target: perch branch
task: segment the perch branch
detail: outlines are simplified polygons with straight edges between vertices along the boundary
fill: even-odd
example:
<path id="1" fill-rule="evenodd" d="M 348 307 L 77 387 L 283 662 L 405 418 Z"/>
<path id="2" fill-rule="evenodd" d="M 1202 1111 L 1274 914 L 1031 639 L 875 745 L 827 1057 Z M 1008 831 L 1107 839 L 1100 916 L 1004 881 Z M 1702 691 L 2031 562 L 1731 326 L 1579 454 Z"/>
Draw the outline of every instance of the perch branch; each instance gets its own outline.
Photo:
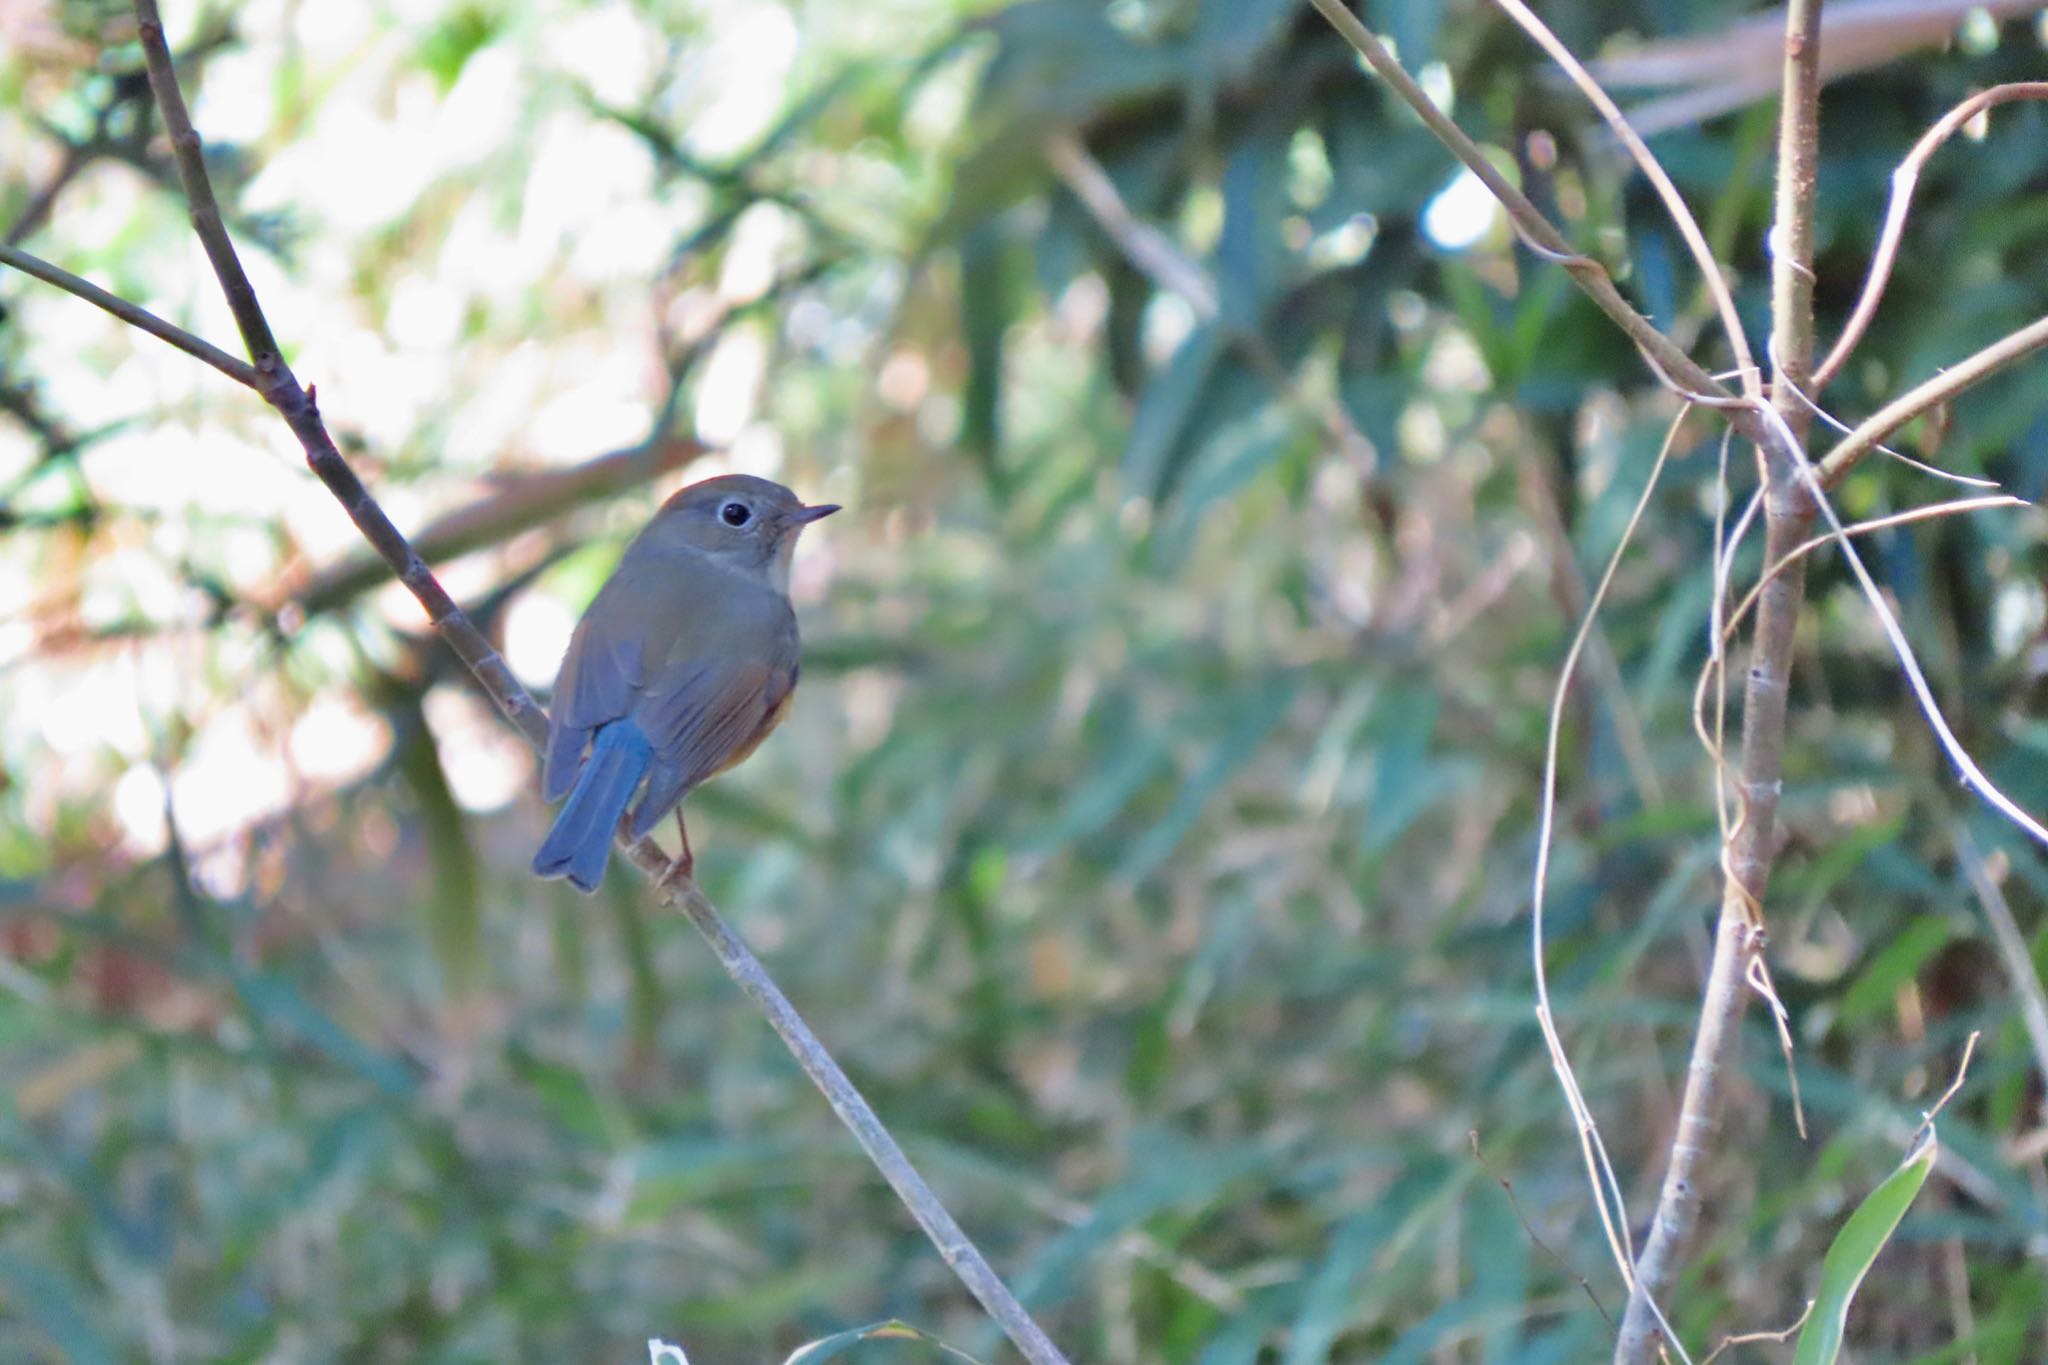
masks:
<path id="1" fill-rule="evenodd" d="M 303 447 L 310 467 L 336 497 L 378 554 L 420 602 L 432 624 L 528 742 L 538 746 L 546 737 L 545 715 L 370 495 L 328 436 L 312 390 L 302 388 L 284 363 L 255 294 L 235 255 L 206 174 L 200 142 L 187 115 L 154 0 L 135 0 L 139 31 L 153 90 L 166 121 L 197 232 L 256 364 L 246 374 L 194 348 L 205 345 L 162 323 L 147 327 L 140 311 L 69 276 L 53 280 L 45 268 L 28 271 L 95 302 L 253 387 L 282 415 Z M 654 842 L 641 839 L 625 849 L 631 862 L 664 886 L 664 900 L 684 912 L 744 994 L 758 1007 L 951 1268 L 1032 1365 L 1065 1365 L 1065 1359 L 1003 1283 L 911 1164 L 885 1127 L 743 942 L 689 878 L 668 881 L 672 865 Z"/>

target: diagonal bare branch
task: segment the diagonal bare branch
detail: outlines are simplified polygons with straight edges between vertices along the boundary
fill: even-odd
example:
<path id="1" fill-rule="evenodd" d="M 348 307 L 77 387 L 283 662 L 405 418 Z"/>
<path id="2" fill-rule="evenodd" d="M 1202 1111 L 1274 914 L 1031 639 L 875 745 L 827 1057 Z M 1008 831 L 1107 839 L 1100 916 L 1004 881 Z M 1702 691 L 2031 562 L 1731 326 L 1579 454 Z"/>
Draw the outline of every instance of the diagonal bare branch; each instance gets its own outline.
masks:
<path id="1" fill-rule="evenodd" d="M 1311 0 L 1312 4 L 1453 155 L 1497 198 L 1520 237 L 1535 253 L 1561 266 L 1583 293 L 1633 341 L 1657 376 L 1693 403 L 1730 409 L 1730 419 L 1745 436 L 1760 443 L 1772 438 L 1759 417 L 1629 303 L 1601 263 L 1578 252 L 1530 200 L 1498 170 L 1471 138 L 1441 111 L 1373 33 L 1339 0 Z"/>
<path id="2" fill-rule="evenodd" d="M 1915 418 L 1953 398 L 2011 364 L 2048 345 L 2048 316 L 2043 316 L 1913 388 L 1858 424 L 1818 465 L 1820 481 L 1824 488 L 1832 488 L 1877 446 Z"/>
<path id="3" fill-rule="evenodd" d="M 94 304 L 123 321 L 186 352 L 243 385 L 258 389 L 257 371 L 246 362 L 179 327 L 160 318 L 137 305 L 10 244 L 0 243 L 0 262 Z"/>
<path id="4" fill-rule="evenodd" d="M 305 450 L 308 463 L 339 500 L 362 533 L 422 605 L 436 629 L 524 737 L 538 748 L 547 733 L 545 715 L 362 484 L 327 434 L 312 389 L 302 389 L 285 365 L 258 301 L 229 240 L 204 167 L 201 145 L 186 112 L 154 0 L 134 0 L 151 83 L 172 135 L 173 147 L 191 204 L 192 219 L 255 361 L 259 392 L 280 412 Z M 682 909 L 739 988 L 759 1009 L 950 1267 L 1032 1365 L 1066 1365 L 1064 1357 L 1008 1289 L 910 1162 L 883 1124 L 757 959 L 688 876 L 677 876 L 671 862 L 650 839 L 627 844 L 627 857 L 654 881 L 666 904 Z"/>
<path id="5" fill-rule="evenodd" d="M 1582 63 L 1521 0 L 1496 0 L 1499 5 L 1545 50 L 1594 106 L 1653 187 L 1698 266 L 1715 306 L 1734 359 L 1744 395 L 1753 401 L 1761 396 L 1761 388 L 1750 348 L 1724 274 L 1682 195 L 1608 94 L 1592 78 Z"/>

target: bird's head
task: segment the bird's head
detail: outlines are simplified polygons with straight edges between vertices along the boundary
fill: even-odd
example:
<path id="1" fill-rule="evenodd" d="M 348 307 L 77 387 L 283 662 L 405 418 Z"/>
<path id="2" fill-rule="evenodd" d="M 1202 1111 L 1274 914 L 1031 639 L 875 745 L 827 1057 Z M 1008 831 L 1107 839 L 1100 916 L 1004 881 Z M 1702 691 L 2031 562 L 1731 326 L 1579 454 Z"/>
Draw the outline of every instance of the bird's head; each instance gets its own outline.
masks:
<path id="1" fill-rule="evenodd" d="M 657 514 L 648 531 L 663 543 L 684 546 L 727 567 L 761 576 L 780 590 L 787 591 L 789 563 L 802 528 L 841 509 L 835 504 L 805 505 L 788 487 L 750 475 L 725 475 L 689 485 L 670 497 Z"/>

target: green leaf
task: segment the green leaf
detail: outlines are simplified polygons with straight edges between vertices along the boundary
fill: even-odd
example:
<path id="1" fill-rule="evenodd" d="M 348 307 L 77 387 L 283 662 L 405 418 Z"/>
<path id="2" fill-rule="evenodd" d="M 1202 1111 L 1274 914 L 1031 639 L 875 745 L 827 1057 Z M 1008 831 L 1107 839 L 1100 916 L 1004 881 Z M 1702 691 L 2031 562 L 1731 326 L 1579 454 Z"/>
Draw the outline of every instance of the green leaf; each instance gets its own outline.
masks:
<path id="1" fill-rule="evenodd" d="M 1892 1007 L 1899 986 L 1913 979 L 1924 964 L 1954 937 L 1954 928 L 1942 917 L 1924 914 L 1910 919 L 1903 930 L 1867 963 L 1840 999 L 1841 1022 L 1846 1026 L 1868 1022 Z"/>
<path id="2" fill-rule="evenodd" d="M 967 347 L 969 364 L 963 395 L 960 445 L 980 461 L 994 483 L 1001 436 L 1001 391 L 1005 335 L 1014 315 L 1013 291 L 1007 286 L 1006 270 L 1010 250 L 998 224 L 982 223 L 965 232 L 959 246 L 962 334 Z"/>
<path id="3" fill-rule="evenodd" d="M 1282 1151 L 1271 1144 L 1243 1144 L 1219 1150 L 1194 1145 L 1170 1133 L 1155 1130 L 1140 1135 L 1133 1143 L 1127 1176 L 1098 1196 L 1085 1219 L 1047 1243 L 1013 1283 L 1016 1295 L 1027 1304 L 1050 1305 L 1074 1293 L 1083 1265 L 1104 1247 L 1156 1215 L 1177 1208 L 1198 1216 L 1212 1208 L 1226 1189 L 1243 1178 L 1281 1163 Z"/>
<path id="4" fill-rule="evenodd" d="M 1047 829 L 1020 840 L 1020 846 L 1030 852 L 1051 852 L 1105 828 L 1171 760 L 1171 748 L 1166 734 L 1113 723 L 1134 719 L 1131 708 L 1106 708 L 1113 724 L 1103 726 L 1103 734 L 1113 744 L 1093 772 L 1073 790 Z"/>
<path id="5" fill-rule="evenodd" d="M 1124 473 L 1132 489 L 1157 499 L 1172 472 L 1182 466 L 1182 453 L 1191 436 L 1191 418 L 1208 391 L 1213 373 L 1226 348 L 1226 337 L 1221 326 L 1212 320 L 1193 329 L 1160 372 L 1151 379 L 1141 396 L 1123 458 Z"/>
<path id="6" fill-rule="evenodd" d="M 1271 679 L 1258 690 L 1239 700 L 1231 709 L 1228 726 L 1206 761 L 1182 786 L 1174 802 L 1162 818 L 1133 844 L 1116 874 L 1119 881 L 1138 884 L 1157 871 L 1195 823 L 1206 805 L 1244 762 L 1249 761 L 1283 717 L 1298 691 L 1299 677 L 1281 675 Z"/>
<path id="7" fill-rule="evenodd" d="M 304 996 L 295 984 L 273 973 L 252 973 L 238 979 L 237 985 L 244 1002 L 258 1025 L 294 1034 L 308 1046 L 350 1070 L 389 1097 L 410 1096 L 414 1087 L 413 1077 L 400 1060 L 383 1053 L 359 1039 Z"/>
<path id="8" fill-rule="evenodd" d="M 1281 237 L 1280 223 L 1287 207 L 1286 180 L 1291 127 L 1269 119 L 1239 144 L 1224 167 L 1221 186 L 1225 206 L 1221 237 L 1216 252 L 1216 275 L 1221 313 L 1232 327 L 1249 333 L 1259 328 L 1268 300 L 1278 291 L 1289 256 Z"/>
<path id="9" fill-rule="evenodd" d="M 1840 1352 L 1848 1309 L 1859 1287 L 1931 1171 L 1939 1147 L 1931 1126 L 1924 1140 L 1912 1150 L 1898 1168 L 1867 1197 L 1850 1216 L 1824 1256 L 1820 1289 L 1812 1312 L 1798 1340 L 1793 1365 L 1834 1365 Z"/>
<path id="10" fill-rule="evenodd" d="M 429 927 L 439 963 L 454 996 L 467 999 L 477 992 L 483 972 L 481 865 L 470 838 L 467 821 L 453 794 L 438 745 L 426 718 L 421 695 L 408 689 L 394 697 L 390 715 L 398 741 L 395 754 L 397 768 L 416 801 L 421 839 L 432 869 L 432 887 L 426 907 Z"/>
<path id="11" fill-rule="evenodd" d="M 104 1319 L 108 1306 L 104 1301 L 92 1302 L 86 1288 L 50 1267 L 9 1252 L 0 1252 L 0 1311 L 30 1323 L 60 1349 L 63 1358 L 78 1365 L 111 1365 L 118 1357 L 94 1321 Z"/>
<path id="12" fill-rule="evenodd" d="M 486 6 L 469 4 L 460 6 L 444 16 L 421 42 L 416 52 L 417 63 L 433 76 L 440 92 L 444 95 L 455 85 L 469 59 L 496 38 L 503 20 Z"/>

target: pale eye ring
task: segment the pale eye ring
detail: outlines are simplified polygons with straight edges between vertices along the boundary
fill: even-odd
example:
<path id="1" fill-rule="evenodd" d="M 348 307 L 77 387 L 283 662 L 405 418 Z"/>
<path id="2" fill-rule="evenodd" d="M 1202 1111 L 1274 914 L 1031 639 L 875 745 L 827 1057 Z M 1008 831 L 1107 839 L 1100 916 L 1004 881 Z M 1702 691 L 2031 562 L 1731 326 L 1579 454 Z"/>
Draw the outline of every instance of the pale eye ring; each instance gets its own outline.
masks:
<path id="1" fill-rule="evenodd" d="M 727 525 L 736 528 L 744 527 L 751 522 L 753 515 L 750 508 L 743 502 L 736 500 L 730 500 L 721 505 L 719 512 L 720 519 Z"/>

